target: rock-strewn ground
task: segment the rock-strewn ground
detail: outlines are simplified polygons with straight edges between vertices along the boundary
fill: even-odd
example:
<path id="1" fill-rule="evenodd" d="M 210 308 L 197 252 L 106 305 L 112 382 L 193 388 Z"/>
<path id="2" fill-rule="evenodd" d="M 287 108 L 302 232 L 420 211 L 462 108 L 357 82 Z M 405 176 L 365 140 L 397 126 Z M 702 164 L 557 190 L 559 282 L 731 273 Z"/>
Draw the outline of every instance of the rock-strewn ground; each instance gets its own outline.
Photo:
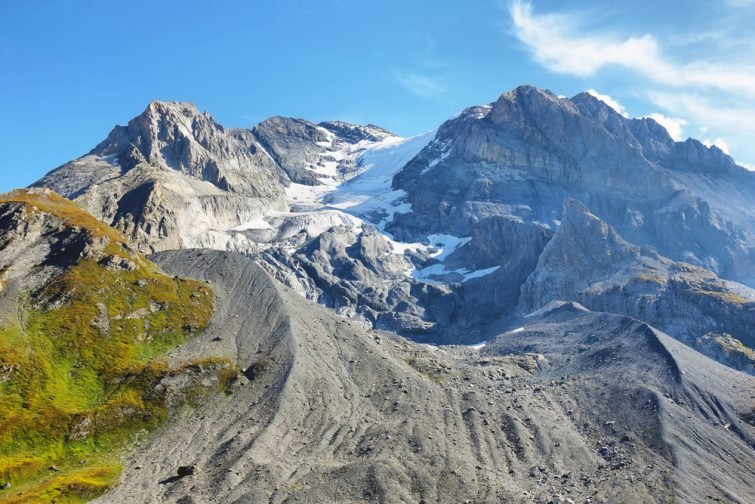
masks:
<path id="1" fill-rule="evenodd" d="M 218 296 L 215 315 L 206 333 L 175 353 L 176 362 L 209 355 L 233 357 L 246 372 L 226 394 L 220 394 L 194 409 L 182 409 L 159 433 L 129 453 L 121 485 L 99 502 L 261 502 L 568 502 L 711 502 L 752 502 L 755 471 L 753 412 L 754 379 L 715 363 L 644 324 L 626 317 L 589 312 L 575 304 L 551 305 L 483 349 L 417 345 L 397 337 L 366 330 L 282 287 L 249 259 L 231 253 L 189 250 L 161 253 L 152 258 L 169 273 L 190 275 L 209 282 Z M 195 466 L 194 475 L 176 478 L 178 466 Z"/>

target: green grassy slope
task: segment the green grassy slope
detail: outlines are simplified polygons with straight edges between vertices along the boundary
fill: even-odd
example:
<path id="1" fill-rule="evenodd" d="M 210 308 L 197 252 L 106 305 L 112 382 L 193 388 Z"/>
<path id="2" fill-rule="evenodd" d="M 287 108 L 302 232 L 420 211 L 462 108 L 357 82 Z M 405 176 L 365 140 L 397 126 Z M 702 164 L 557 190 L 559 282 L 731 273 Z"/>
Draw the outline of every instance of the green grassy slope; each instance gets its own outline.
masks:
<path id="1" fill-rule="evenodd" d="M 0 204 L 24 205 L 25 212 L 46 212 L 74 231 L 89 237 L 106 238 L 101 261 L 91 257 L 82 258 L 37 291 L 20 295 L 18 323 L 0 323 L 0 486 L 9 481 L 13 486 L 0 491 L 0 503 L 31 502 L 81 502 L 93 498 L 117 483 L 119 473 L 118 454 L 136 434 L 156 428 L 168 416 L 163 389 L 157 385 L 166 377 L 189 369 L 170 369 L 160 356 L 206 326 L 212 313 L 212 293 L 206 284 L 164 275 L 154 265 L 127 247 L 123 236 L 65 199 L 52 193 L 20 191 L 0 197 Z M 210 359 L 190 366 L 216 373 L 220 384 L 234 376 L 232 364 Z M 128 261 L 129 267 L 112 267 L 114 256 Z"/>

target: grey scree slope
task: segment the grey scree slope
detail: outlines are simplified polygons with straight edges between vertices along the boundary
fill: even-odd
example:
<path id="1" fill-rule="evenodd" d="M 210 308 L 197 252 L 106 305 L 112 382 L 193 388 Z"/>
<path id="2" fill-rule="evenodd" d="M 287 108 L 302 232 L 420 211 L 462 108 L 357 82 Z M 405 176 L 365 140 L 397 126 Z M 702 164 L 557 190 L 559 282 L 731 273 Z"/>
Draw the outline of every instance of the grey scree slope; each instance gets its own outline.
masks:
<path id="1" fill-rule="evenodd" d="M 96 502 L 129 503 L 406 502 L 585 502 L 588 497 L 594 502 L 755 502 L 755 430 L 751 416 L 755 379 L 720 365 L 632 318 L 591 312 L 576 304 L 552 304 L 521 322 L 524 329 L 502 334 L 482 352 L 466 347 L 432 348 L 361 328 L 283 287 L 247 258 L 229 252 L 188 250 L 158 253 L 152 259 L 167 272 L 209 281 L 217 295 L 215 315 L 207 331 L 174 354 L 176 361 L 198 356 L 223 355 L 236 359 L 249 378 L 239 380 L 228 395 L 222 393 L 196 408 L 179 411 L 162 429 L 126 456 L 122 484 Z M 195 475 L 169 481 L 179 465 L 196 465 Z"/>

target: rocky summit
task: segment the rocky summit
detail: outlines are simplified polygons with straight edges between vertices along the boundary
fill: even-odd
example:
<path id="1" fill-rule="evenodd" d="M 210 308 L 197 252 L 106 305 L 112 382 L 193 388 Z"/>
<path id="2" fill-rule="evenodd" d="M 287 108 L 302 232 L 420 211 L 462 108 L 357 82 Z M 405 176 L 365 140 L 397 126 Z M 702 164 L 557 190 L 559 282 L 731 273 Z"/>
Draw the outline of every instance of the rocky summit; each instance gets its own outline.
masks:
<path id="1" fill-rule="evenodd" d="M 428 133 L 405 139 L 377 126 L 273 116 L 248 129 L 224 127 L 189 103 L 155 101 L 125 126 L 117 126 L 86 155 L 61 165 L 28 188 L 0 197 L 0 502 L 206 503 L 377 502 L 381 503 L 754 502 L 755 488 L 755 176 L 717 148 L 693 140 L 676 141 L 653 118 L 629 119 L 587 92 L 568 98 L 524 85 L 485 105 L 469 107 Z"/>

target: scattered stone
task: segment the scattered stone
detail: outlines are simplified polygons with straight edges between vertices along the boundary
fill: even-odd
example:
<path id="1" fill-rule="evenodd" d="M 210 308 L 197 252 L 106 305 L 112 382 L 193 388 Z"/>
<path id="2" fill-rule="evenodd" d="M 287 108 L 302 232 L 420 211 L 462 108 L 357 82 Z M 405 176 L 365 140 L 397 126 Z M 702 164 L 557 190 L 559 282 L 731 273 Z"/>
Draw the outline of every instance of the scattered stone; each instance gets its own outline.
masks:
<path id="1" fill-rule="evenodd" d="M 193 475 L 195 472 L 195 466 L 191 465 L 185 465 L 187 466 L 182 466 L 178 467 L 177 473 L 178 477 L 182 478 L 185 477 Z"/>

